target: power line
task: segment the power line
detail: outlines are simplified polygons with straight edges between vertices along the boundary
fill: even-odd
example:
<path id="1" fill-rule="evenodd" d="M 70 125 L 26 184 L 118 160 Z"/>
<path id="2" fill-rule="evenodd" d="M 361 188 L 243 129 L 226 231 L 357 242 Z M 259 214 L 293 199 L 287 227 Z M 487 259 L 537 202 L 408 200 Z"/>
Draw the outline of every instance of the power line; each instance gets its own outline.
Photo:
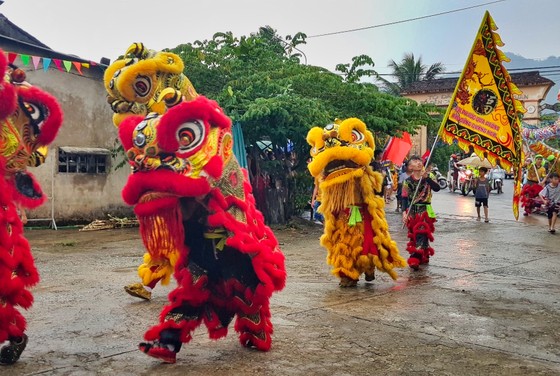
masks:
<path id="1" fill-rule="evenodd" d="M 320 34 L 309 36 L 307 36 L 307 39 L 333 35 L 353 32 L 388 26 L 403 23 L 429 18 L 437 16 L 449 14 L 480 7 L 505 1 L 507 0 L 497 0 L 490 2 L 481 4 L 449 11 L 437 13 L 429 15 L 423 16 L 397 21 L 381 24 L 375 25 L 359 28 L 345 30 Z"/>
<path id="2" fill-rule="evenodd" d="M 540 71 L 541 75 L 548 75 L 557 74 L 560 70 L 560 65 L 554 65 L 556 66 L 539 67 L 535 67 L 517 68 L 507 69 L 508 72 L 517 72 L 522 73 L 528 71 L 541 70 L 552 69 L 547 71 Z M 450 72 L 443 72 L 437 74 L 439 75 L 460 75 L 463 71 L 454 71 Z M 398 74 L 390 73 L 378 73 L 379 76 L 400 76 L 404 74 L 402 73 Z M 411 73 L 409 74 L 413 75 L 416 73 Z"/>

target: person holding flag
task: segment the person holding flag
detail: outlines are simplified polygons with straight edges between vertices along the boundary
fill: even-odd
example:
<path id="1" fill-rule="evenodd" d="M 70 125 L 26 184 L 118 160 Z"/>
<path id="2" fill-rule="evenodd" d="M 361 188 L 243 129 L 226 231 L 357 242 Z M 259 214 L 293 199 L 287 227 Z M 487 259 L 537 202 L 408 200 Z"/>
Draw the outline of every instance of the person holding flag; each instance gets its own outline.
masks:
<path id="1" fill-rule="evenodd" d="M 434 255 L 434 250 L 430 245 L 430 241 L 434 240 L 433 233 L 435 229 L 434 223 L 436 222 L 435 214 L 431 205 L 432 191 L 440 191 L 440 185 L 432 178 L 429 168 L 425 168 L 422 159 L 418 156 L 412 156 L 408 162 L 408 166 L 411 172 L 410 176 L 403 182 L 403 194 L 411 199 L 410 203 L 407 210 L 403 212 L 403 223 L 407 226 L 409 242 L 407 244 L 407 250 L 410 255 L 407 262 L 410 267 L 414 270 L 418 270 L 420 265 L 429 263 L 429 258 Z"/>

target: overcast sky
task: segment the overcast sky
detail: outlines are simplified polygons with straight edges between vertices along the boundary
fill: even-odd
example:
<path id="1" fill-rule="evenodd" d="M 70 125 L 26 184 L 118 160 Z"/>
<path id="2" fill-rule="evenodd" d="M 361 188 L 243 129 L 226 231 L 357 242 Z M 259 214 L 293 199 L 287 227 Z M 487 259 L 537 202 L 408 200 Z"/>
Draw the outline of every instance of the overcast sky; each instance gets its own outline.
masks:
<path id="1" fill-rule="evenodd" d="M 179 44 L 211 38 L 216 31 L 232 31 L 235 36 L 247 35 L 258 30 L 259 26 L 270 25 L 282 36 L 303 32 L 309 36 L 307 45 L 301 47 L 307 58 L 308 64 L 322 66 L 332 71 L 337 63 L 349 63 L 354 55 L 367 54 L 373 58 L 378 73 L 390 73 L 387 64 L 390 60 L 400 61 L 404 53 L 411 52 L 422 57 L 426 65 L 441 61 L 450 72 L 462 70 L 485 11 L 488 10 L 499 28 L 498 32 L 505 44 L 502 50 L 534 59 L 543 59 L 549 56 L 560 56 L 560 0 L 335 0 L 212 0 L 208 1 L 166 0 L 5 0 L 0 9 L 7 18 L 54 50 L 98 62 L 102 56 L 113 60 L 133 42 L 142 42 L 150 49 L 173 48 Z M 380 25 L 388 23 L 394 24 L 328 36 L 314 37 L 321 34 Z M 399 23 L 401 21 L 438 14 L 446 14 Z M 486 5 L 460 11 L 455 10 L 481 5 Z"/>

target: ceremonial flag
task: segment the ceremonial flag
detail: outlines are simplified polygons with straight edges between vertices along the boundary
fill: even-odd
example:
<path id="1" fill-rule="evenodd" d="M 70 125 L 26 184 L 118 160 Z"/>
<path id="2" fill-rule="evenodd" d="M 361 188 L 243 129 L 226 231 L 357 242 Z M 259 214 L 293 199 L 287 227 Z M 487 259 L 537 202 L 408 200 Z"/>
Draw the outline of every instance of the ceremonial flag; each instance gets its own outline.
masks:
<path id="1" fill-rule="evenodd" d="M 401 165 L 407 155 L 410 151 L 412 147 L 412 143 L 410 135 L 408 132 L 403 132 L 402 138 L 391 137 L 382 155 L 381 160 L 387 160 L 391 161 L 397 165 Z"/>
<path id="2" fill-rule="evenodd" d="M 474 152 L 482 159 L 486 158 L 494 165 L 499 164 L 506 170 L 513 167 L 515 180 L 514 184 L 513 207 L 514 216 L 518 220 L 521 188 L 521 166 L 523 157 L 521 120 L 518 115 L 526 111 L 521 103 L 513 97 L 522 94 L 512 81 L 509 74 L 501 63 L 511 61 L 497 48 L 504 45 L 499 35 L 494 31 L 498 29 L 487 10 L 477 34 L 470 53 L 458 82 L 439 130 L 439 135 L 444 142 L 451 144 L 455 141 L 460 148 L 466 152 Z"/>

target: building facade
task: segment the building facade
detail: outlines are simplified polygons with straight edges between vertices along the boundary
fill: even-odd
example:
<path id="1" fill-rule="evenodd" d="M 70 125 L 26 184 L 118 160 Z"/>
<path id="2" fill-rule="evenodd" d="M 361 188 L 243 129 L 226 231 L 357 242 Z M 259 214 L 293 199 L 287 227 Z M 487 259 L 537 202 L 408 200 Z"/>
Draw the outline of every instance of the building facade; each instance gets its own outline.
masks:
<path id="1" fill-rule="evenodd" d="M 132 210 L 122 202 L 121 192 L 130 171 L 127 165 L 118 169 L 114 168 L 124 159 L 124 154 L 115 153 L 119 144 L 117 140 L 117 130 L 112 122 L 112 112 L 106 100 L 106 93 L 103 83 L 103 73 L 106 65 L 81 59 L 75 56 L 62 54 L 52 50 L 10 22 L 0 13 L 0 48 L 13 60 L 13 64 L 26 71 L 27 79 L 30 83 L 43 89 L 57 98 L 64 112 L 64 120 L 60 132 L 49 148 L 49 152 L 45 164 L 29 170 L 35 175 L 49 199 L 46 204 L 28 213 L 29 220 L 48 220 L 54 223 L 73 222 L 84 222 L 96 219 L 106 219 L 108 214 L 116 216 L 132 216 Z"/>

